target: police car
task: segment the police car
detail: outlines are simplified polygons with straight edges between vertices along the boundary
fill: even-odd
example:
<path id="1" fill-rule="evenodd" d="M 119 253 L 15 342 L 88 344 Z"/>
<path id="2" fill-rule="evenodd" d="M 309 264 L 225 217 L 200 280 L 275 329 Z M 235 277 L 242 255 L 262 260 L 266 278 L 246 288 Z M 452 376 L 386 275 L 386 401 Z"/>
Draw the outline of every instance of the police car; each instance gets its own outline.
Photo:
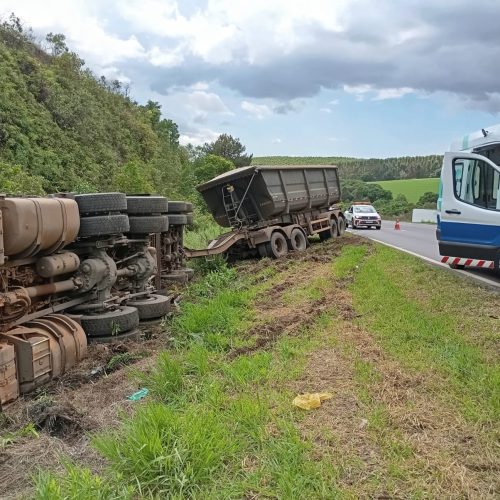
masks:
<path id="1" fill-rule="evenodd" d="M 379 231 L 381 228 L 381 217 L 372 205 L 367 202 L 354 202 L 344 214 L 347 222 L 347 226 L 350 226 L 354 229 L 365 227 L 374 227 Z"/>

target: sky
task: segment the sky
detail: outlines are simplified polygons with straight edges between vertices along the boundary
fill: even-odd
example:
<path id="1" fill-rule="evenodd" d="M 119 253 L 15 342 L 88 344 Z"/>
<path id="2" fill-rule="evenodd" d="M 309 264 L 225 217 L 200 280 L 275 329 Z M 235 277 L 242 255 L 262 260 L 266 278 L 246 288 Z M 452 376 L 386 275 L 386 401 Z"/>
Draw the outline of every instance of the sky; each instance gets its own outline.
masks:
<path id="1" fill-rule="evenodd" d="M 238 137 L 255 156 L 282 155 L 380 157 L 443 153 L 455 138 L 500 122 L 500 91 L 498 68 L 500 57 L 500 1 L 489 0 L 251 0 L 0 0 L 0 17 L 7 18 L 12 11 L 43 41 L 46 33 L 65 33 L 69 49 L 78 53 L 94 73 L 129 84 L 132 98 L 143 104 L 149 99 L 160 102 L 164 116 L 179 124 L 181 143 L 199 145 L 213 140 L 222 132 Z"/>

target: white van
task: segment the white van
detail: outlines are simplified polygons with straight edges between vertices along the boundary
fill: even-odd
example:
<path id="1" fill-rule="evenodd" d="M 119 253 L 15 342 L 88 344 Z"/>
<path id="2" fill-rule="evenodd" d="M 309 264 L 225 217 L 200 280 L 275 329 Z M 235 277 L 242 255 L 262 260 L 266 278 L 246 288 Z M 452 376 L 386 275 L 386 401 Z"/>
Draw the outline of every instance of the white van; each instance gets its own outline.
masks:
<path id="1" fill-rule="evenodd" d="M 442 261 L 448 263 L 451 267 L 462 268 L 466 266 L 489 267 L 499 269 L 500 253 L 500 124 L 466 136 L 460 141 L 452 144 L 451 151 L 444 154 L 439 190 L 437 238 Z"/>

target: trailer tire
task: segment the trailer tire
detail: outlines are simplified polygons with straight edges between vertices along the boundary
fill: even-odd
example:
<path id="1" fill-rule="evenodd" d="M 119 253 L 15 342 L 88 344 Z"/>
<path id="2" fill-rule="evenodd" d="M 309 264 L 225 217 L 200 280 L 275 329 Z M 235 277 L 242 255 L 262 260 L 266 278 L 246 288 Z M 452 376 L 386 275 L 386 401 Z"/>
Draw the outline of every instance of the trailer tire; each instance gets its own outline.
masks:
<path id="1" fill-rule="evenodd" d="M 75 195 L 74 198 L 78 206 L 81 218 L 87 215 L 115 212 L 125 212 L 127 209 L 127 202 L 125 194 L 117 192 L 112 192 L 110 193 L 100 193 Z"/>
<path id="2" fill-rule="evenodd" d="M 80 227 L 78 235 L 80 238 L 85 237 L 94 237 L 114 235 L 128 232 L 130 227 L 129 224 L 129 219 L 127 215 L 123 214 L 118 214 L 114 215 L 105 215 L 80 218 Z"/>
<path id="3" fill-rule="evenodd" d="M 184 214 L 172 214 L 168 213 L 168 218 L 170 225 L 186 225 L 187 223 L 187 216 Z"/>
<path id="4" fill-rule="evenodd" d="M 167 213 L 169 204 L 167 198 L 159 196 L 127 196 L 127 213 L 134 215 L 139 215 L 162 214 Z"/>
<path id="5" fill-rule="evenodd" d="M 307 247 L 307 239 L 303 231 L 299 228 L 295 228 L 290 232 L 289 248 L 290 250 L 299 251 L 305 251 Z"/>
<path id="6" fill-rule="evenodd" d="M 171 306 L 169 297 L 160 295 L 152 295 L 146 299 L 132 300 L 127 303 L 130 306 L 137 309 L 141 321 L 161 318 L 167 314 L 171 310 Z"/>
<path id="7" fill-rule="evenodd" d="M 338 236 L 343 236 L 345 232 L 346 228 L 346 222 L 344 218 L 345 217 L 339 217 L 338 222 Z"/>
<path id="8" fill-rule="evenodd" d="M 169 225 L 169 218 L 165 215 L 158 215 L 154 216 L 129 216 L 129 222 L 130 228 L 129 233 L 134 234 L 143 234 L 160 233 L 168 231 Z"/>
<path id="9" fill-rule="evenodd" d="M 320 239 L 321 241 L 325 241 L 333 237 L 337 237 L 338 235 L 338 228 L 336 219 L 333 217 L 331 217 L 330 222 L 330 228 L 327 230 L 323 231 L 319 233 Z"/>
<path id="10" fill-rule="evenodd" d="M 192 225 L 194 221 L 193 214 L 194 213 L 187 213 L 186 215 L 187 225 Z"/>
<path id="11" fill-rule="evenodd" d="M 88 337 L 114 337 L 119 341 L 121 334 L 124 334 L 137 327 L 139 323 L 139 315 L 138 310 L 132 307 L 124 306 L 112 311 L 96 314 L 85 314 L 80 317 L 81 324 L 85 332 Z M 116 334 L 115 330 L 119 331 Z"/>
<path id="12" fill-rule="evenodd" d="M 288 253 L 288 245 L 285 237 L 282 233 L 278 231 L 274 231 L 271 235 L 269 242 L 264 243 L 266 256 L 272 258 L 277 259 L 284 256 Z"/>
<path id="13" fill-rule="evenodd" d="M 176 214 L 188 212 L 186 202 L 180 201 L 169 201 L 168 204 L 168 212 Z M 191 210 L 192 212 L 192 206 L 191 208 L 190 212 Z"/>

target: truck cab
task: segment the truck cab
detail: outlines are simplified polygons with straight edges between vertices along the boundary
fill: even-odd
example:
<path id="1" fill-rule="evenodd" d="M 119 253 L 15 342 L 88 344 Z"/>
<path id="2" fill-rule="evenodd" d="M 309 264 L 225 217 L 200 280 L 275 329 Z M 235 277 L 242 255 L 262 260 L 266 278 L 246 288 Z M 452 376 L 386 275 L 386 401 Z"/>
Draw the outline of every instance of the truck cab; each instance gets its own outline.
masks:
<path id="1" fill-rule="evenodd" d="M 499 268 L 500 248 L 500 124 L 466 136 L 461 140 L 452 144 L 451 151 L 444 154 L 439 188 L 437 237 L 442 261 L 459 268 L 467 266 L 492 267 Z"/>

